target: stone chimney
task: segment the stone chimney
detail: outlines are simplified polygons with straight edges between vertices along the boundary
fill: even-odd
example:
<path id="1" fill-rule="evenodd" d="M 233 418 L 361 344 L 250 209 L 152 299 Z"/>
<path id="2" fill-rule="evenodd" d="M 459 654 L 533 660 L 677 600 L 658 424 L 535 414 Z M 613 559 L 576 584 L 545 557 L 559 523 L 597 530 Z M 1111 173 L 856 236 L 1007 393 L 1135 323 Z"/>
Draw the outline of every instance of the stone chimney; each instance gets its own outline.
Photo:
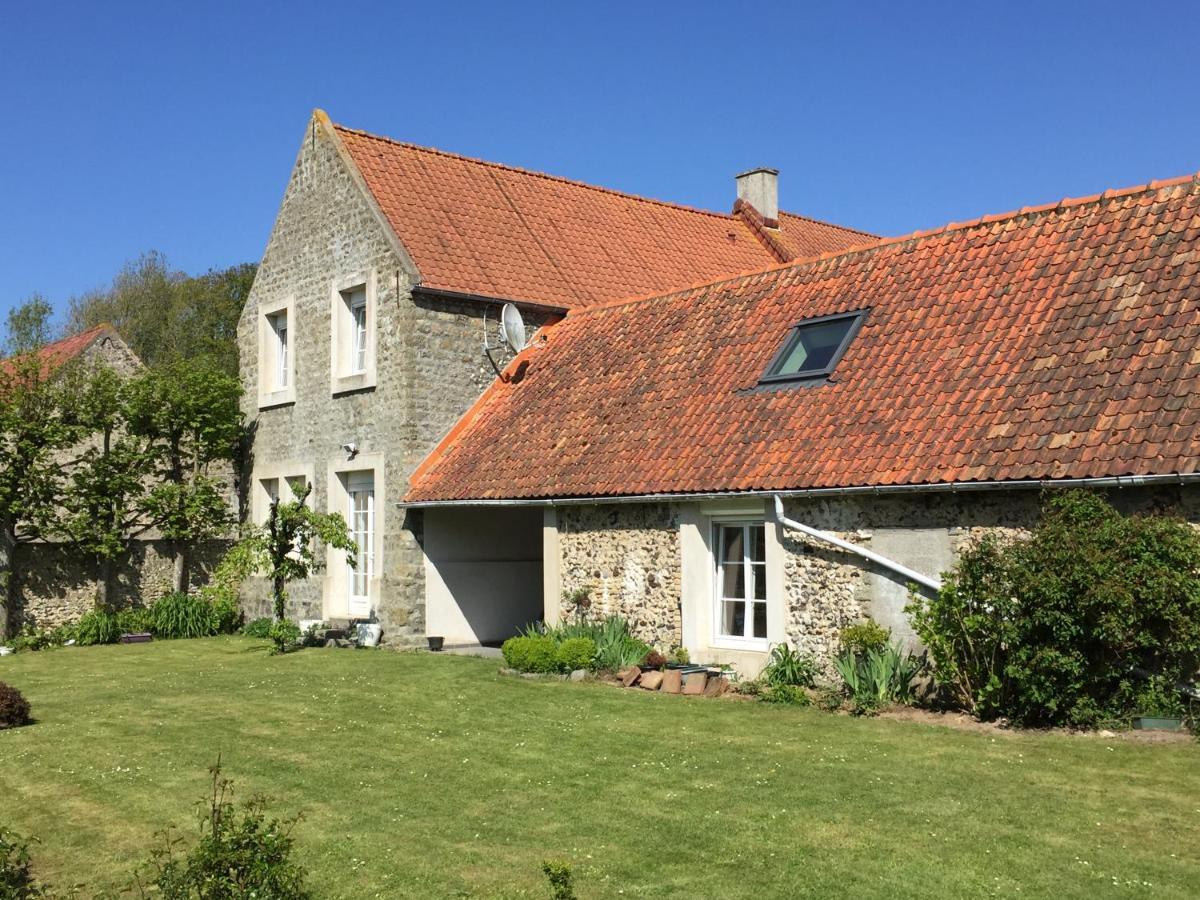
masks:
<path id="1" fill-rule="evenodd" d="M 778 170 L 761 166 L 736 175 L 737 198 L 752 206 L 763 218 L 773 223 L 778 220 Z"/>

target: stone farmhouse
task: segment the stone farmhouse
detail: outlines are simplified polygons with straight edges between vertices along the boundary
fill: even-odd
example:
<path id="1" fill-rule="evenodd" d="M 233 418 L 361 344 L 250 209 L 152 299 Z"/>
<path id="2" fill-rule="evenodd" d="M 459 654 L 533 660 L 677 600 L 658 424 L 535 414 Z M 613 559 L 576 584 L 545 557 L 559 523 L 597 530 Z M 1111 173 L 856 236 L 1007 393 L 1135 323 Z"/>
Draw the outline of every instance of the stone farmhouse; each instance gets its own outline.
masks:
<path id="1" fill-rule="evenodd" d="M 325 572 L 291 592 L 297 618 L 376 618 L 393 644 L 442 635 L 448 644 L 498 641 L 533 619 L 565 614 L 564 593 L 587 592 L 593 616 L 619 611 L 646 640 L 756 672 L 773 643 L 786 641 L 828 660 L 837 629 L 869 615 L 905 635 L 908 584 L 933 585 L 963 544 L 986 529 L 1030 526 L 1043 489 L 1075 484 L 1107 490 L 1126 508 L 1171 508 L 1199 521 L 1195 390 L 1200 373 L 1200 183 L 1191 177 L 996 215 L 888 240 L 778 210 L 776 172 L 763 168 L 739 175 L 730 214 L 700 211 L 397 142 L 334 125 L 318 110 L 308 128 L 239 330 L 246 413 L 255 430 L 247 483 L 249 515 L 261 519 L 272 499 L 312 483 L 312 503 L 345 514 L 362 551 L 356 569 L 332 551 Z M 532 340 L 516 357 L 487 358 L 505 302 L 521 309 Z M 253 584 L 251 605 L 265 602 L 265 585 Z"/>

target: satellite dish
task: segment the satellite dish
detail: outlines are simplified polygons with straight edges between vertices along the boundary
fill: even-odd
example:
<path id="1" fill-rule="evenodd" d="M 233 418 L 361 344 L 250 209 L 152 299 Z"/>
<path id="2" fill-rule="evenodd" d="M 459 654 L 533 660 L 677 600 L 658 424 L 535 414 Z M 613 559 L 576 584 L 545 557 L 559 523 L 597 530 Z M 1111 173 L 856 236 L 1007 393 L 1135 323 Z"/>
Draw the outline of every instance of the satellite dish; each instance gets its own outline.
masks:
<path id="1" fill-rule="evenodd" d="M 503 306 L 500 326 L 501 334 L 506 344 L 511 348 L 514 353 L 520 353 L 527 345 L 525 326 L 521 315 L 517 307 L 511 303 L 507 303 Z"/>

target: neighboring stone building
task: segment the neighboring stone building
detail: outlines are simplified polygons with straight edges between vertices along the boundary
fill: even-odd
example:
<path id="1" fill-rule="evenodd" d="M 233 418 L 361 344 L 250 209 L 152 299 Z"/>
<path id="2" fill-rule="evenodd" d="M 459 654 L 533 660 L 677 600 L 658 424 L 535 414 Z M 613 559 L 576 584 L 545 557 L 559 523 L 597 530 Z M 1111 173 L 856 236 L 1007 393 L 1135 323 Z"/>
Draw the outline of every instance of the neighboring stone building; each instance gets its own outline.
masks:
<path id="1" fill-rule="evenodd" d="M 991 529 L 1026 529 L 1036 520 L 1041 491 L 1075 485 L 1104 490 L 1126 510 L 1172 510 L 1200 524 L 1200 401 L 1200 179 L 1186 178 L 1000 215 L 840 251 L 659 296 L 615 300 L 567 312 L 508 367 L 522 377 L 496 381 L 417 471 L 404 508 L 424 513 L 428 617 L 450 641 L 469 641 L 502 615 L 495 607 L 506 600 L 477 575 L 497 562 L 489 539 L 541 517 L 541 539 L 504 552 L 543 573 L 544 617 L 560 616 L 562 593 L 586 588 L 595 614 L 622 612 L 642 636 L 664 648 L 680 642 L 697 658 L 758 670 L 773 643 L 787 641 L 830 665 L 838 629 L 869 615 L 907 637 L 908 569 L 935 583 L 966 542 Z M 864 560 L 860 549 L 874 551 L 883 563 Z"/>
<path id="2" fill-rule="evenodd" d="M 796 256 L 873 240 L 872 236 L 780 212 L 771 205 L 760 214 L 746 198 L 771 193 L 775 174 L 761 169 L 740 178 L 737 208 L 730 215 L 699 211 L 400 143 L 335 126 L 318 110 L 309 125 L 239 327 L 245 414 L 254 431 L 245 487 L 247 516 L 262 522 L 273 496 L 291 497 L 304 484 L 312 484 L 311 504 L 346 515 L 361 549 L 358 569 L 351 572 L 342 553 L 330 552 L 324 573 L 290 589 L 293 615 L 300 618 L 376 618 L 391 644 L 414 642 L 446 625 L 427 621 L 424 544 L 444 542 L 444 535 L 425 536 L 421 511 L 400 507 L 412 471 L 497 376 L 482 347 L 496 344 L 498 318 L 505 301 L 519 305 L 530 333 L 570 312 L 616 296 L 657 292 L 729 272 L 772 266 Z M 542 515 L 536 510 L 492 533 L 484 516 L 466 515 L 462 535 L 489 543 L 489 555 L 455 571 L 449 559 L 442 575 L 479 585 L 496 615 L 474 637 L 499 638 L 543 612 L 540 555 L 529 556 L 529 541 L 541 541 Z M 267 586 L 256 578 L 246 591 L 253 611 L 266 610 Z M 509 357 L 498 350 L 495 363 L 503 366 Z"/>
<path id="3" fill-rule="evenodd" d="M 51 627 L 75 620 L 94 607 L 96 592 L 95 573 L 91 564 L 67 545 L 49 539 L 18 543 L 12 555 L 13 580 L 11 622 L 0 621 L 0 634 L 25 626 Z M 131 553 L 116 566 L 110 587 L 110 602 L 117 608 L 133 605 L 147 605 L 171 590 L 173 579 L 173 552 L 151 533 L 133 542 Z M 142 363 L 110 324 L 101 326 L 47 345 L 38 352 L 51 372 L 70 364 L 106 366 L 125 378 L 140 372 Z M 197 551 L 191 579 L 199 585 L 228 543 L 216 542 Z M 4 612 L 4 604 L 0 604 L 0 620 Z"/>

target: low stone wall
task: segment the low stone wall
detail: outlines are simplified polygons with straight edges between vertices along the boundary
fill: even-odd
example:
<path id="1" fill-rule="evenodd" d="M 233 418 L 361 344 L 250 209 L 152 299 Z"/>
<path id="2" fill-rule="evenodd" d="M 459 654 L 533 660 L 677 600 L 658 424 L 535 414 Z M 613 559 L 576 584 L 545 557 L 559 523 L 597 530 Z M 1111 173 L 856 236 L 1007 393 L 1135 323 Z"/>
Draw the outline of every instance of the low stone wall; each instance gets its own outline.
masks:
<path id="1" fill-rule="evenodd" d="M 681 642 L 679 520 L 676 508 L 663 504 L 614 504 L 595 506 L 566 506 L 559 509 L 559 540 L 562 587 L 565 593 L 581 588 L 588 590 L 591 601 L 589 617 L 597 620 L 615 612 L 626 618 L 634 634 L 649 643 L 666 648 Z"/>
<path id="2" fill-rule="evenodd" d="M 14 631 L 29 623 L 38 627 L 50 627 L 74 621 L 94 607 L 95 577 L 93 568 L 66 544 L 36 542 L 19 546 L 14 556 L 17 599 Z M 173 556 L 164 541 L 143 541 L 135 543 L 129 555 L 115 570 L 109 596 L 113 608 L 147 606 L 171 591 L 174 573 Z M 214 541 L 200 547 L 192 554 L 189 589 L 201 587 L 230 546 L 229 541 Z"/>

